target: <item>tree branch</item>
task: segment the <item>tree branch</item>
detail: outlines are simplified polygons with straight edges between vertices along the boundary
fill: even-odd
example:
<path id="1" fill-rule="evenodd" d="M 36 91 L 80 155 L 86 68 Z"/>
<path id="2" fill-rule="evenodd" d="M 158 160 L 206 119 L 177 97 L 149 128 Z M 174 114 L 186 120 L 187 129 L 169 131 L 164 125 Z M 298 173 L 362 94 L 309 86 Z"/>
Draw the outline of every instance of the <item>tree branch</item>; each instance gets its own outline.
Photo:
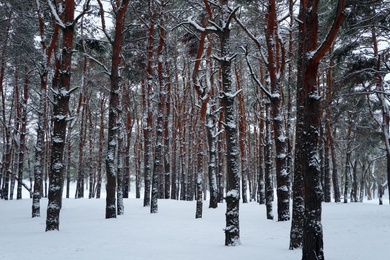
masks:
<path id="1" fill-rule="evenodd" d="M 47 0 L 49 6 L 52 14 L 56 22 L 61 28 L 65 29 L 66 27 L 62 20 L 60 18 L 51 1 L 52 0 Z"/>
<path id="2" fill-rule="evenodd" d="M 103 4 L 102 6 L 101 0 L 97 0 L 100 10 L 100 14 L 101 18 L 102 28 L 103 32 L 110 43 L 112 46 L 113 42 L 113 41 L 107 32 L 106 27 L 104 15 L 105 12 L 104 11 Z"/>
<path id="3" fill-rule="evenodd" d="M 336 11 L 336 16 L 331 28 L 324 41 L 320 46 L 315 52 L 312 58 L 313 63 L 318 63 L 328 51 L 333 43 L 341 26 L 343 18 L 343 15 L 346 4 L 346 0 L 338 0 L 338 5 Z"/>
<path id="4" fill-rule="evenodd" d="M 248 52 L 246 47 L 242 47 L 245 53 L 245 57 L 250 73 L 250 75 L 260 89 L 264 92 L 267 97 L 271 100 L 273 99 L 272 94 L 262 85 L 260 81 L 255 75 L 249 61 L 247 55 L 248 57 Z"/>

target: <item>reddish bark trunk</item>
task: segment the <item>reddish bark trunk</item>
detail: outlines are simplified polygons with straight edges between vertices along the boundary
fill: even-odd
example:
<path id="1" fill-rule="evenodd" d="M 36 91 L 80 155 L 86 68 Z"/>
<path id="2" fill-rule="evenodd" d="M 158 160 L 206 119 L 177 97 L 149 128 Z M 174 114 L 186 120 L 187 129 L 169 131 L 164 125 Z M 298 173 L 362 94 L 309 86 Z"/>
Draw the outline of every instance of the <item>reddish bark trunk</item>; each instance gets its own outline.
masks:
<path id="1" fill-rule="evenodd" d="M 317 50 L 318 34 L 318 0 L 300 0 L 299 22 L 298 51 L 298 78 L 297 101 L 298 112 L 297 117 L 297 141 L 296 146 L 298 157 L 301 161 L 300 166 L 303 172 L 295 172 L 295 174 L 303 174 L 304 189 L 305 213 L 303 232 L 303 238 L 302 259 L 324 259 L 323 242 L 323 234 L 321 220 L 322 209 L 321 204 L 323 197 L 320 180 L 320 170 L 317 157 L 318 139 L 320 123 L 320 98 L 317 88 L 317 75 L 319 62 L 329 49 L 335 38 L 338 30 L 341 26 L 342 16 L 345 4 L 345 0 L 340 0 L 339 2 L 335 20 L 326 38 Z"/>
<path id="2" fill-rule="evenodd" d="M 74 31 L 74 18 L 75 2 L 72 0 L 65 0 L 64 5 L 63 21 L 64 27 L 62 27 L 62 51 L 60 59 L 56 65 L 56 72 L 54 76 L 59 76 L 53 79 L 54 100 L 53 111 L 53 128 L 51 154 L 49 177 L 49 183 L 48 202 L 46 224 L 46 231 L 59 230 L 59 217 L 62 204 L 63 175 L 64 165 L 64 149 L 66 137 L 66 133 L 67 117 L 69 109 L 69 104 L 71 79 L 72 50 Z"/>
<path id="3" fill-rule="evenodd" d="M 118 122 L 120 107 L 119 97 L 120 85 L 119 67 L 121 62 L 121 52 L 126 11 L 129 4 L 129 0 L 123 0 L 120 4 L 117 2 L 115 17 L 115 29 L 114 38 L 112 44 L 112 50 L 110 80 L 110 89 L 109 110 L 107 147 L 106 168 L 107 181 L 106 188 L 107 197 L 106 198 L 106 219 L 111 218 L 116 218 L 116 185 L 117 179 L 115 165 L 115 153 L 117 146 Z"/>
<path id="4" fill-rule="evenodd" d="M 152 137 L 151 133 L 153 126 L 153 105 L 152 101 L 153 95 L 153 88 L 152 84 L 153 74 L 153 58 L 154 52 L 153 48 L 154 44 L 154 35 L 156 14 L 156 10 L 151 11 L 151 16 L 150 20 L 148 36 L 147 63 L 147 79 L 143 86 L 143 100 L 144 118 L 143 127 L 144 139 L 144 207 L 150 207 L 151 192 L 150 188 L 151 184 L 152 156 Z"/>

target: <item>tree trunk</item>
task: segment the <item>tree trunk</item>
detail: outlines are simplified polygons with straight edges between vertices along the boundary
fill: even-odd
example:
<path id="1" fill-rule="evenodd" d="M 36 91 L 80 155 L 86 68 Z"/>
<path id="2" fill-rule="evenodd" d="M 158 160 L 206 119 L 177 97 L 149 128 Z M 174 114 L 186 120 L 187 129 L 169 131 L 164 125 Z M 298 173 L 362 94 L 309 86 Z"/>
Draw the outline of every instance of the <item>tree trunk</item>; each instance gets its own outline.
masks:
<path id="1" fill-rule="evenodd" d="M 26 146 L 26 141 L 27 119 L 27 112 L 28 114 L 27 107 L 28 96 L 29 78 L 29 74 L 26 66 L 25 71 L 25 79 L 24 84 L 22 101 L 20 102 L 21 106 L 20 113 L 20 118 L 21 124 L 19 138 L 19 144 L 20 146 L 19 151 L 18 174 L 17 200 L 18 199 L 22 199 L 22 184 L 24 169 L 24 165 Z"/>
<path id="2" fill-rule="evenodd" d="M 275 165 L 277 189 L 278 221 L 286 221 L 290 219 L 290 212 L 289 208 L 290 200 L 290 175 L 287 169 L 287 137 L 285 131 L 285 125 L 283 113 L 283 109 L 282 96 L 283 94 L 279 75 L 284 74 L 284 49 L 280 46 L 277 20 L 276 13 L 276 0 L 269 0 L 268 9 L 266 16 L 266 20 L 267 24 L 266 29 L 266 39 L 268 54 L 268 59 L 267 66 L 269 73 L 271 94 L 271 107 L 273 123 L 275 134 L 274 143 L 275 141 Z"/>
<path id="3" fill-rule="evenodd" d="M 72 0 L 65 0 L 64 13 L 62 32 L 62 53 L 60 59 L 56 61 L 56 70 L 54 77 L 59 76 L 53 79 L 53 96 L 54 100 L 53 111 L 53 121 L 54 121 L 52 137 L 52 144 L 50 165 L 49 180 L 48 205 L 47 210 L 46 227 L 46 231 L 59 230 L 59 217 L 62 204 L 63 174 L 64 168 L 64 164 L 63 160 L 64 156 L 64 149 L 66 137 L 66 129 L 69 107 L 69 102 L 70 96 L 72 52 L 74 31 L 74 20 L 75 2 Z"/>
<path id="4" fill-rule="evenodd" d="M 85 177 L 84 158 L 84 148 L 86 141 L 86 117 L 85 113 L 86 107 L 85 109 L 86 99 L 86 91 L 85 84 L 82 83 L 80 94 L 79 103 L 79 107 L 77 113 L 79 115 L 80 119 L 79 142 L 79 154 L 78 171 L 78 175 L 76 189 L 76 193 L 75 198 L 84 198 L 84 181 Z M 84 59 L 83 73 L 81 82 L 84 82 L 85 78 L 86 64 L 86 60 Z"/>
<path id="5" fill-rule="evenodd" d="M 344 180 L 344 203 L 348 203 L 348 196 L 349 180 L 349 176 L 351 173 L 351 169 L 350 171 L 351 165 L 351 155 L 352 153 L 351 149 L 352 141 L 350 140 L 351 136 L 352 124 L 352 120 L 350 120 L 350 124 L 348 130 L 346 140 L 347 143 L 345 161 Z"/>
<path id="6" fill-rule="evenodd" d="M 94 187 L 95 189 L 96 175 L 96 162 L 94 159 L 94 154 L 93 152 L 94 148 L 94 144 L 93 140 L 94 136 L 92 117 L 90 106 L 88 104 L 88 118 L 89 126 L 88 130 L 89 148 L 89 176 L 89 182 L 88 186 L 89 190 L 88 198 L 90 199 L 94 197 L 95 196 L 95 192 Z"/>
<path id="7" fill-rule="evenodd" d="M 163 139 L 163 109 L 164 111 L 162 100 L 161 102 L 161 98 L 158 105 L 158 113 L 157 120 L 156 137 L 155 141 L 156 143 L 155 148 L 154 163 L 152 179 L 152 187 L 151 202 L 151 206 L 150 213 L 158 213 L 158 203 L 157 205 L 159 194 L 159 181 L 160 177 L 163 172 L 163 157 L 162 159 L 163 151 L 163 145 L 162 147 Z M 163 91 L 163 89 L 160 89 L 160 96 Z"/>
<path id="8" fill-rule="evenodd" d="M 296 143 L 297 152 L 302 160 L 304 186 L 305 216 L 303 232 L 302 260 L 317 259 L 319 260 L 324 259 L 323 242 L 323 234 L 321 221 L 323 193 L 321 188 L 320 177 L 321 175 L 317 157 L 319 126 L 320 128 L 320 98 L 317 87 L 317 78 L 319 62 L 330 48 L 334 40 L 341 25 L 344 7 L 345 7 L 345 0 L 340 0 L 337 7 L 336 17 L 332 26 L 323 43 L 317 49 L 318 39 L 318 0 L 301 0 L 298 20 L 300 21 L 299 25 L 298 44 L 298 72 L 297 105 L 298 109 L 297 122 L 301 127 L 297 128 L 297 136 L 301 136 L 300 143 Z"/>
<path id="9" fill-rule="evenodd" d="M 226 144 L 225 146 L 222 140 L 226 138 L 224 132 L 223 135 L 222 133 L 218 139 L 217 147 L 218 145 L 218 150 L 217 177 L 218 197 L 218 202 L 221 203 L 223 202 L 225 184 L 224 186 L 226 172 L 224 171 L 226 159 L 227 158 L 223 155 L 226 151 Z M 223 119 L 224 117 L 223 113 L 220 113 L 220 119 Z M 219 122 L 223 122 L 222 120 Z"/>
<path id="10" fill-rule="evenodd" d="M 234 55 L 233 56 L 230 50 L 230 18 L 232 14 L 229 10 L 228 5 L 228 0 L 219 0 L 222 8 L 221 17 L 222 28 L 219 34 L 221 56 L 220 63 L 222 75 L 222 89 L 224 94 L 222 98 L 222 103 L 225 119 L 226 149 L 226 164 L 227 168 L 226 175 L 227 182 L 226 203 L 226 217 L 225 240 L 225 246 L 235 246 L 240 244 L 239 213 L 240 185 L 239 148 L 237 140 L 236 110 L 235 101 L 236 100 L 235 95 L 236 91 L 232 82 L 231 67 Z"/>
<path id="11" fill-rule="evenodd" d="M 122 123 L 118 123 L 119 128 L 117 140 L 118 149 L 117 150 L 117 174 L 116 179 L 117 185 L 116 189 L 117 199 L 117 215 L 124 215 L 123 188 L 123 183 L 124 179 L 123 172 L 124 167 L 123 166 L 123 160 L 124 162 L 123 153 L 124 148 L 123 141 L 123 125 Z M 121 117 L 121 113 L 122 112 L 118 111 L 118 117 L 119 121 L 122 121 Z M 118 107 L 121 107 L 120 103 Z"/>
<path id="12" fill-rule="evenodd" d="M 238 99 L 239 121 L 239 142 L 241 162 L 242 189 L 242 197 L 243 203 L 248 203 L 248 177 L 249 173 L 248 150 L 248 142 L 246 136 L 246 120 L 244 103 L 244 99 L 242 91 L 241 92 L 236 99 Z M 238 70 L 237 65 L 234 67 L 236 79 L 237 89 L 242 90 L 241 83 L 240 74 L 241 74 Z"/>
<path id="13" fill-rule="evenodd" d="M 115 155 L 117 147 L 118 124 L 119 114 L 121 109 L 120 104 L 119 91 L 120 93 L 120 82 L 119 67 L 121 63 L 121 52 L 126 11 L 129 4 L 129 0 L 123 0 L 120 4 L 118 1 L 116 8 L 117 10 L 115 18 L 115 28 L 114 39 L 112 43 L 112 49 L 113 51 L 111 59 L 110 88 L 109 110 L 107 147 L 106 168 L 107 181 L 106 188 L 107 197 L 106 198 L 106 219 L 111 218 L 116 218 L 116 200 L 115 195 L 116 191 L 117 177 L 115 167 Z"/>
<path id="14" fill-rule="evenodd" d="M 263 140 L 264 122 L 263 118 L 257 116 L 259 123 L 257 124 L 261 127 L 258 128 L 258 133 L 255 132 L 256 144 L 258 156 L 257 155 L 258 175 L 257 181 L 258 183 L 258 203 L 261 204 L 265 204 L 266 202 L 265 188 L 264 167 L 264 149 Z M 260 111 L 261 107 L 257 104 L 258 105 Z"/>
<path id="15" fill-rule="evenodd" d="M 169 120 L 171 112 L 170 96 L 171 90 L 171 82 L 170 78 L 167 78 L 167 85 L 165 101 L 165 105 L 164 126 L 164 184 L 165 182 L 164 187 L 165 188 L 164 193 L 164 198 L 168 200 L 171 196 L 171 160 L 172 162 L 171 150 L 170 137 Z M 168 64 L 166 64 L 167 75 L 170 75 L 168 68 Z M 176 181 L 172 177 L 172 182 Z"/>
<path id="16" fill-rule="evenodd" d="M 203 153 L 204 148 L 203 146 L 205 137 L 204 128 L 204 122 L 200 122 L 199 126 L 200 128 L 198 134 L 199 132 L 198 140 L 199 140 L 197 148 L 197 164 L 196 185 L 196 211 L 195 218 L 202 218 L 203 206 L 203 169 L 204 151 Z"/>
<path id="17" fill-rule="evenodd" d="M 100 105 L 100 114 L 99 135 L 99 151 L 97 157 L 97 171 L 96 192 L 96 198 L 100 200 L 101 194 L 102 174 L 102 165 L 103 157 L 104 137 L 104 132 L 105 126 L 104 128 L 105 110 L 106 99 L 104 96 L 101 98 Z"/>
<path id="18" fill-rule="evenodd" d="M 330 163 L 330 140 L 327 138 L 325 138 L 324 147 L 324 188 L 325 202 L 331 202 L 331 182 Z"/>
<path id="19" fill-rule="evenodd" d="M 71 147 L 72 147 L 71 143 L 71 139 L 73 128 L 72 124 L 69 124 L 68 126 L 67 133 L 66 152 L 65 151 L 66 155 L 65 157 L 66 159 L 66 172 L 65 176 L 66 180 L 66 198 L 69 198 L 70 196 L 70 191 L 71 173 L 71 169 L 70 171 L 71 165 Z"/>
<path id="20" fill-rule="evenodd" d="M 135 179 L 136 197 L 138 200 L 141 196 L 141 170 L 141 153 L 142 149 L 141 130 L 142 132 L 141 128 L 138 118 L 137 121 L 137 133 L 136 140 L 134 146 L 135 166 Z"/>
<path id="21" fill-rule="evenodd" d="M 129 198 L 130 186 L 131 185 L 130 180 L 130 165 L 131 157 L 130 153 L 131 139 L 133 128 L 134 121 L 132 121 L 131 115 L 130 111 L 127 111 L 126 120 L 126 140 L 124 158 L 124 171 L 123 194 L 123 198 Z M 129 99 L 131 98 L 127 95 L 128 96 L 124 99 Z"/>
<path id="22" fill-rule="evenodd" d="M 194 199 L 194 190 L 195 186 L 194 171 L 194 140 L 193 142 L 194 137 L 192 133 L 195 131 L 194 127 L 194 122 L 197 118 L 188 117 L 186 127 L 187 125 L 187 132 L 186 143 L 187 147 L 188 155 L 186 158 L 187 169 L 186 178 L 187 176 L 186 183 L 186 198 L 184 198 L 188 201 L 193 201 Z M 194 106 L 192 106 L 190 111 L 194 111 Z M 190 103 L 193 104 L 192 100 Z"/>
<path id="23" fill-rule="evenodd" d="M 150 207 L 151 193 L 150 187 L 151 185 L 151 175 L 152 167 L 151 163 L 152 157 L 152 137 L 151 133 L 153 126 L 153 88 L 152 84 L 153 76 L 153 58 L 154 34 L 155 26 L 156 12 L 154 9 L 151 14 L 149 27 L 147 57 L 147 80 L 143 86 L 143 91 L 144 123 L 143 121 L 144 130 L 143 128 L 144 134 L 144 207 Z"/>
<path id="24" fill-rule="evenodd" d="M 42 74 L 44 75 L 40 75 L 41 82 L 41 86 L 39 90 L 40 95 L 39 96 L 39 107 L 38 116 L 37 131 L 36 129 L 37 134 L 35 148 L 35 153 L 34 174 L 34 184 L 32 204 L 32 217 L 40 217 L 40 202 L 42 185 L 43 166 L 44 142 L 44 111 L 43 111 L 46 98 L 43 92 L 46 87 L 47 83 L 47 74 Z"/>
<path id="25" fill-rule="evenodd" d="M 265 113 L 266 117 L 265 122 L 265 148 L 264 146 L 265 152 L 265 159 L 264 157 L 265 163 L 265 189 L 266 211 L 267 219 L 272 220 L 274 219 L 273 208 L 274 195 L 273 178 L 273 172 L 272 149 L 271 132 L 270 109 L 270 105 L 269 101 L 264 101 L 266 102 L 265 107 Z"/>
<path id="26" fill-rule="evenodd" d="M 336 156 L 337 156 L 334 143 L 333 137 L 331 132 L 330 131 L 330 127 L 331 126 L 327 127 L 328 137 L 330 137 L 330 145 L 332 160 L 332 182 L 333 186 L 334 198 L 336 203 L 341 202 L 341 198 L 339 182 L 338 169 L 337 159 Z"/>
<path id="27" fill-rule="evenodd" d="M 209 184 L 210 195 L 209 208 L 218 208 L 218 190 L 216 176 L 217 151 L 217 136 L 214 130 L 216 127 L 216 122 L 214 122 L 213 116 L 209 113 L 206 117 L 207 122 L 206 126 L 207 130 L 207 134 L 209 154 L 208 172 Z M 208 108 L 209 112 L 212 108 Z"/>

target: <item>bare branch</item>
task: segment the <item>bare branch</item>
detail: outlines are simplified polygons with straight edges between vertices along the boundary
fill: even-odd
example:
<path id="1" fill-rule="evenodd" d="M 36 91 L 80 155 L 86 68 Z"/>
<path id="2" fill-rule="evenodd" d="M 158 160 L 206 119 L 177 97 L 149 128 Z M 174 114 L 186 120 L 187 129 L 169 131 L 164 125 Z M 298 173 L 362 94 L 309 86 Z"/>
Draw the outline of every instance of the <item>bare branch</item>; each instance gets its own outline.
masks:
<path id="1" fill-rule="evenodd" d="M 330 48 L 336 37 L 339 29 L 341 26 L 343 18 L 344 11 L 346 3 L 346 0 L 339 0 L 336 12 L 336 16 L 331 28 L 324 41 L 320 46 L 315 52 L 312 58 L 312 61 L 316 63 L 319 62 Z"/>
<path id="2" fill-rule="evenodd" d="M 248 52 L 246 47 L 241 47 L 244 51 L 245 57 L 250 73 L 250 75 L 255 82 L 257 86 L 261 89 L 270 100 L 274 99 L 273 98 L 272 94 L 262 85 L 260 81 L 256 76 L 254 73 L 252 68 L 248 59 Z"/>
<path id="3" fill-rule="evenodd" d="M 60 18 L 51 1 L 52 0 L 47 0 L 49 6 L 52 14 L 56 22 L 61 28 L 65 29 L 66 27 L 62 20 Z"/>
<path id="4" fill-rule="evenodd" d="M 92 56 L 86 53 L 83 53 L 83 55 L 97 63 L 97 64 L 103 68 L 105 74 L 109 76 L 111 75 L 111 74 L 108 68 L 101 62 Z"/>
<path id="5" fill-rule="evenodd" d="M 85 15 L 89 9 L 90 5 L 88 4 L 90 4 L 90 0 L 88 0 L 84 3 L 82 12 L 75 18 L 73 24 L 76 24 L 81 17 Z"/>
<path id="6" fill-rule="evenodd" d="M 101 18 L 102 28 L 103 32 L 110 43 L 112 46 L 113 42 L 113 41 L 109 35 L 107 31 L 105 21 L 104 14 L 105 12 L 103 6 L 101 2 L 101 0 L 97 0 L 100 10 L 100 14 Z"/>

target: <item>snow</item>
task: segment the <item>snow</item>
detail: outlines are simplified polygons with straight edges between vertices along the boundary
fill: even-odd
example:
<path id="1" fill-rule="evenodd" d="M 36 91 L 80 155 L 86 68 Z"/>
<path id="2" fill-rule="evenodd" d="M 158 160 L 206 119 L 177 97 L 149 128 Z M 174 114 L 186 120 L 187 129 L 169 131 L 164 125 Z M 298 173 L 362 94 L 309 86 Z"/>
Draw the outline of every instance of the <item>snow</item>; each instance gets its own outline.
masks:
<path id="1" fill-rule="evenodd" d="M 284 185 L 284 186 L 279 187 L 278 190 L 285 192 L 288 192 L 288 187 Z"/>
<path id="2" fill-rule="evenodd" d="M 384 80 L 385 81 L 390 83 L 390 73 L 389 73 L 385 75 Z"/>
<path id="3" fill-rule="evenodd" d="M 61 19 L 59 17 L 56 10 L 51 1 L 48 0 L 47 2 L 48 2 L 51 12 L 55 19 L 58 25 L 63 28 L 67 28 L 66 27 L 63 23 Z"/>
<path id="4" fill-rule="evenodd" d="M 288 137 L 284 135 L 281 135 L 277 137 L 280 142 L 287 142 L 285 141 L 289 138 Z"/>
<path id="5" fill-rule="evenodd" d="M 228 197 L 240 198 L 239 197 L 239 191 L 235 189 L 228 191 L 226 195 Z"/>
<path id="6" fill-rule="evenodd" d="M 31 219 L 31 201 L 25 192 L 23 200 L 4 201 L 0 199 L 0 221 L 1 225 L 0 230 L 0 259 L 14 260 L 21 259 L 59 259 L 63 260 L 72 259 L 171 259 L 213 259 L 217 260 L 248 259 L 296 260 L 301 259 L 301 250 L 288 251 L 291 222 L 281 222 L 266 220 L 265 206 L 253 202 L 240 205 L 240 245 L 233 247 L 224 247 L 224 234 L 226 206 L 220 203 L 217 209 L 203 208 L 203 219 L 194 219 L 196 201 L 159 200 L 159 214 L 149 214 L 150 208 L 143 207 L 143 199 L 136 200 L 132 192 L 130 199 L 124 199 L 126 214 L 115 219 L 105 219 L 105 195 L 100 199 L 63 199 L 60 219 L 60 231 L 45 232 L 47 199 L 41 199 L 41 217 Z M 324 250 L 326 259 L 331 260 L 343 259 L 348 260 L 388 259 L 388 237 L 390 233 L 390 211 L 388 205 L 378 206 L 378 200 L 344 204 L 327 203 L 323 205 Z"/>

